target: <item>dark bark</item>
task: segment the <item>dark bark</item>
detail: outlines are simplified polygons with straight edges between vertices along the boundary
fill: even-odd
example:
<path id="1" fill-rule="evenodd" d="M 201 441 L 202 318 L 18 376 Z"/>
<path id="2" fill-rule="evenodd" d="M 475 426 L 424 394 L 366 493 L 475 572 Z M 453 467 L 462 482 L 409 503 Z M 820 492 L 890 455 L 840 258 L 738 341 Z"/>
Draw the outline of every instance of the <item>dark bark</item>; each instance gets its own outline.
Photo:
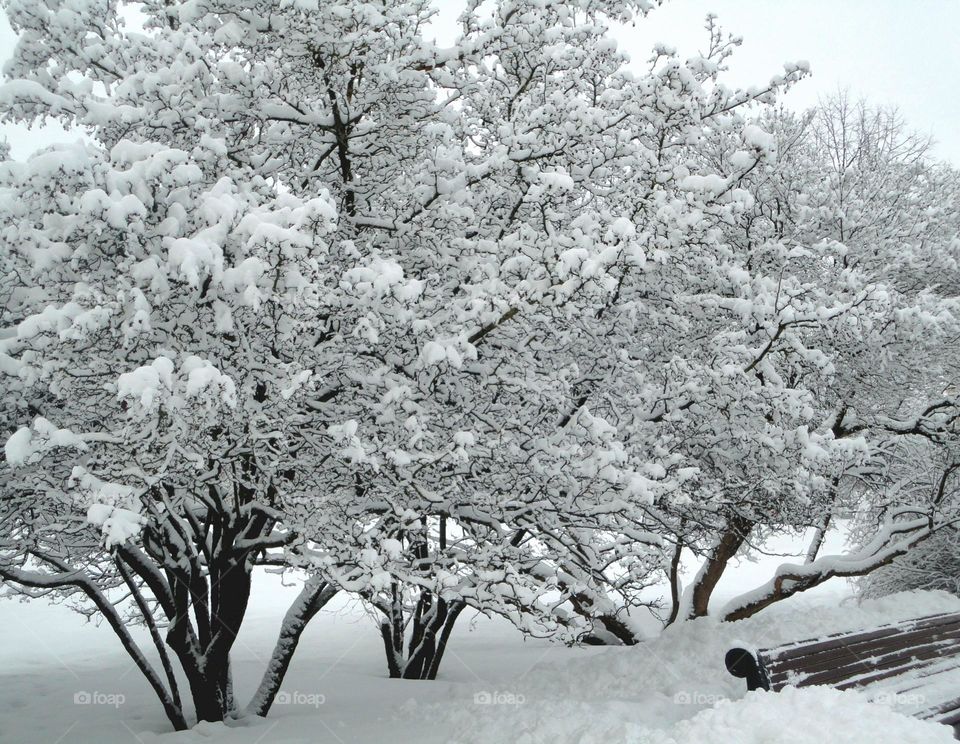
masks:
<path id="1" fill-rule="evenodd" d="M 689 619 L 706 616 L 708 612 L 710 599 L 729 562 L 737 553 L 754 526 L 755 521 L 734 513 L 729 518 L 717 544 L 708 557 L 706 565 L 697 578 L 693 588 L 691 608 L 688 615 Z"/>
<path id="2" fill-rule="evenodd" d="M 247 708 L 247 713 L 264 717 L 268 714 L 288 670 L 301 636 L 307 625 L 322 607 L 326 605 L 339 590 L 316 577 L 307 581 L 297 598 L 291 605 L 284 617 L 279 636 L 269 663 L 258 688 Z"/>
<path id="3" fill-rule="evenodd" d="M 823 569 L 813 572 L 795 573 L 788 570 L 776 576 L 769 586 L 768 591 L 724 614 L 723 621 L 734 621 L 747 618 L 777 602 L 817 586 L 834 577 L 855 577 L 864 576 L 881 567 L 888 565 L 894 560 L 934 534 L 935 530 L 931 528 L 919 531 L 912 537 L 905 539 L 891 548 L 886 548 L 864 564 L 854 569 L 844 569 L 841 564 L 825 564 Z M 815 561 L 804 566 L 817 566 Z"/>
<path id="4" fill-rule="evenodd" d="M 569 600 L 573 609 L 577 614 L 593 623 L 616 640 L 617 644 L 611 644 L 609 638 L 605 638 L 595 634 L 588 634 L 581 640 L 585 643 L 593 645 L 634 645 L 641 640 L 628 625 L 613 612 L 598 612 L 595 606 L 595 600 L 588 591 L 581 591 L 570 594 Z M 567 566 L 564 572 L 551 570 L 550 574 L 555 578 L 559 589 L 563 591 L 571 591 L 571 583 L 575 580 L 571 567 Z M 543 570 L 542 564 L 528 569 L 536 575 L 543 577 L 547 575 Z"/>
<path id="5" fill-rule="evenodd" d="M 404 616 L 393 607 L 384 617 L 380 627 L 386 655 L 389 677 L 394 678 L 432 680 L 436 678 L 455 623 L 466 605 L 458 600 L 449 601 L 424 591 L 410 620 L 411 632 L 405 655 L 403 646 Z"/>
<path id="6" fill-rule="evenodd" d="M 811 563 L 816 559 L 823 544 L 828 530 L 830 526 L 832 514 L 828 513 L 815 528 L 815 532 L 807 551 L 805 558 L 805 563 Z"/>
<path id="7" fill-rule="evenodd" d="M 125 650 L 151 686 L 160 701 L 166 715 L 175 730 L 186 730 L 188 726 L 181 708 L 175 702 L 130 634 L 122 618 L 117 613 L 116 609 L 93 582 L 79 571 L 67 571 L 59 575 L 44 575 L 34 577 L 31 573 L 16 569 L 6 569 L 0 566 L 0 579 L 27 587 L 44 589 L 72 587 L 81 591 L 90 599 L 104 617 L 121 642 Z"/>
<path id="8" fill-rule="evenodd" d="M 180 696 L 175 673 L 152 612 L 146 602 L 131 572 L 118 555 L 115 562 L 124 581 L 133 596 L 142 617 L 149 630 L 153 644 L 159 655 L 166 678 L 173 704 L 180 712 L 182 718 L 182 702 Z"/>
<path id="9" fill-rule="evenodd" d="M 426 679 L 435 680 L 453 629 L 456 622 L 461 612 L 466 608 L 466 604 L 462 602 L 451 602 L 448 611 L 448 615 L 441 631 L 433 657 L 427 669 Z"/>
<path id="10" fill-rule="evenodd" d="M 635 645 L 639 640 L 633 630 L 622 620 L 612 613 L 595 614 L 592 610 L 592 600 L 584 594 L 571 596 L 571 603 L 575 611 L 580 615 L 588 619 L 596 626 L 615 638 L 619 644 L 628 646 Z M 582 640 L 589 645 L 616 645 L 595 634 L 589 634 Z"/>
<path id="11" fill-rule="evenodd" d="M 681 588 L 680 584 L 679 571 L 683 547 L 683 543 L 682 539 L 678 538 L 671 560 L 669 576 L 670 589 L 671 593 L 671 611 L 666 623 L 666 625 L 670 625 L 676 621 L 679 615 L 680 610 Z"/>
<path id="12" fill-rule="evenodd" d="M 380 622 L 380 631 L 384 645 L 388 668 L 388 673 L 390 678 L 402 678 L 402 672 L 398 656 L 393 644 L 393 632 L 391 623 L 386 618 Z"/>

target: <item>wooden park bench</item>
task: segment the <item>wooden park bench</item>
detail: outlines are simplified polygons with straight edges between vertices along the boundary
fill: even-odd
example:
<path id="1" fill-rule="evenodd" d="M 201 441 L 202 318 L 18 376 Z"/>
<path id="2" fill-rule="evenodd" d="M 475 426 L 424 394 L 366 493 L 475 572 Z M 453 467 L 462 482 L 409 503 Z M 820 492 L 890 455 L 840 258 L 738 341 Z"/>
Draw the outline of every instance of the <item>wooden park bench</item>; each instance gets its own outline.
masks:
<path id="1" fill-rule="evenodd" d="M 725 661 L 728 671 L 736 677 L 746 679 L 748 690 L 779 691 L 787 686 L 803 687 L 815 685 L 826 685 L 840 690 L 856 688 L 875 701 L 889 704 L 897 711 L 923 719 L 938 721 L 953 727 L 955 738 L 960 739 L 960 613 L 946 613 L 878 627 L 865 631 L 831 635 L 753 652 L 743 648 L 734 648 L 727 652 Z"/>

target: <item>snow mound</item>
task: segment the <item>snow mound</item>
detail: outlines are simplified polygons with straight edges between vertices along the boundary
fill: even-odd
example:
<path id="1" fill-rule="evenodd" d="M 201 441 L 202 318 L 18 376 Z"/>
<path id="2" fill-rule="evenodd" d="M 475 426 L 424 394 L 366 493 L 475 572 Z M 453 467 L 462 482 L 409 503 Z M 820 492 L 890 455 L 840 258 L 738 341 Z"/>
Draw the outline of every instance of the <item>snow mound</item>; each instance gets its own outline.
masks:
<path id="1" fill-rule="evenodd" d="M 454 744 L 491 744 L 508 741 L 524 744 L 677 744 L 860 744 L 948 744 L 954 741 L 952 729 L 945 725 L 904 716 L 887 707 L 873 703 L 860 693 L 815 687 L 811 688 L 788 688 L 779 693 L 757 691 L 735 701 L 722 700 L 690 719 L 680 721 L 668 729 L 647 728 L 632 706 L 623 703 L 597 706 L 576 702 L 523 705 L 500 711 L 486 710 L 480 720 L 463 718 L 451 722 L 455 731 L 463 732 L 451 739 Z"/>
<path id="2" fill-rule="evenodd" d="M 537 665 L 507 690 L 497 690 L 492 699 L 507 704 L 488 704 L 489 691 L 475 689 L 473 702 L 449 708 L 449 729 L 465 733 L 455 740 L 459 744 L 487 744 L 491 742 L 605 744 L 612 741 L 657 744 L 685 744 L 689 742 L 800 742 L 798 729 L 818 731 L 812 742 L 882 742 L 935 741 L 942 730 L 952 742 L 950 728 L 909 719 L 886 706 L 868 702 L 860 692 L 842 696 L 827 687 L 792 690 L 785 696 L 747 694 L 744 682 L 727 673 L 723 658 L 730 647 L 764 648 L 839 632 L 854 631 L 902 620 L 945 612 L 960 612 L 960 599 L 944 592 L 906 592 L 858 604 L 828 605 L 799 601 L 784 602 L 754 617 L 729 624 L 708 618 L 673 625 L 658 637 L 632 647 L 604 648 L 585 658 Z M 865 710 L 870 719 L 897 721 L 884 729 L 895 733 L 883 739 L 850 727 L 851 735 L 824 736 L 820 725 L 830 705 L 847 711 L 835 715 L 860 724 Z M 728 726 L 741 725 L 755 710 L 767 706 L 773 711 L 768 720 L 761 718 L 750 732 L 731 735 Z M 810 695 L 810 712 L 801 715 L 798 707 L 804 704 L 793 695 Z M 769 738 L 775 726 L 792 720 L 782 738 Z M 723 735 L 705 739 L 701 730 L 724 730 Z M 899 734 L 901 728 L 922 732 L 919 739 Z"/>
<path id="3" fill-rule="evenodd" d="M 833 744 L 932 744 L 953 742 L 952 729 L 947 726 L 904 716 L 882 706 L 874 704 L 858 693 L 819 687 L 803 688 L 787 688 L 779 693 L 755 692 L 736 702 L 722 702 L 687 721 L 679 722 L 671 732 L 653 732 L 648 739 L 638 739 L 645 744 L 727 744 L 732 741 L 741 744 Z"/>
<path id="4" fill-rule="evenodd" d="M 687 696 L 694 706 L 701 699 L 705 708 L 718 698 L 739 698 L 745 694 L 745 682 L 730 675 L 723 664 L 726 651 L 735 646 L 755 649 L 776 647 L 785 643 L 815 638 L 834 633 L 857 631 L 889 623 L 946 612 L 960 612 L 960 599 L 945 592 L 914 591 L 900 593 L 856 604 L 846 602 L 840 605 L 798 601 L 785 602 L 773 606 L 753 617 L 733 623 L 724 623 L 710 617 L 671 626 L 658 637 L 629 648 L 607 648 L 584 660 L 539 665 L 528 676 L 532 697 L 544 695 L 605 700 L 651 700 L 658 696 L 672 708 L 674 698 Z"/>

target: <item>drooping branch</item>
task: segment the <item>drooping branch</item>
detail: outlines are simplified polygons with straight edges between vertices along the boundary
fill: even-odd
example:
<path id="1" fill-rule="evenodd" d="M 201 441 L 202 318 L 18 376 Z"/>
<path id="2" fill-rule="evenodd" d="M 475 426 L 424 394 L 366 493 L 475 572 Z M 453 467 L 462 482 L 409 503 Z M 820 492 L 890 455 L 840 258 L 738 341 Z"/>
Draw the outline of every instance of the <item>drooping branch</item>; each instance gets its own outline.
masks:
<path id="1" fill-rule="evenodd" d="M 178 709 L 183 710 L 175 675 L 170 658 L 159 632 L 153 612 L 147 603 L 133 575 L 122 559 L 118 557 L 114 560 L 117 568 L 129 590 L 148 629 L 155 648 L 161 661 L 173 702 Z"/>
<path id="2" fill-rule="evenodd" d="M 889 523 L 860 551 L 847 555 L 824 556 L 807 564 L 783 564 L 777 570 L 773 578 L 761 586 L 730 601 L 723 609 L 721 614 L 724 621 L 733 621 L 747 618 L 776 602 L 819 585 L 834 577 L 854 577 L 863 576 L 885 565 L 914 548 L 948 523 L 932 524 L 929 518 L 924 517 L 911 520 Z"/>
<path id="3" fill-rule="evenodd" d="M 115 607 L 89 577 L 79 571 L 45 574 L 12 567 L 0 566 L 0 577 L 5 581 L 36 589 L 53 589 L 67 587 L 74 587 L 81 590 L 94 604 L 120 640 L 125 650 L 148 682 L 160 701 L 169 720 L 176 730 L 186 730 L 188 727 L 182 711 L 136 643 Z"/>

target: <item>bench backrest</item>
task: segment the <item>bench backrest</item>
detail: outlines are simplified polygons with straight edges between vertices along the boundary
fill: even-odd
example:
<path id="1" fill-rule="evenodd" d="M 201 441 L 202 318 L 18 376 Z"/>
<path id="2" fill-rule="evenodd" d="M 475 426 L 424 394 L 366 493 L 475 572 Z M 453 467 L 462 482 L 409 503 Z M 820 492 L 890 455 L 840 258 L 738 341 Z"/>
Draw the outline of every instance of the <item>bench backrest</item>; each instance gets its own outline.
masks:
<path id="1" fill-rule="evenodd" d="M 842 689 L 864 686 L 920 668 L 945 657 L 960 654 L 960 613 L 938 615 L 880 627 L 869 631 L 835 635 L 758 651 L 758 658 L 765 670 L 771 689 L 778 690 L 789 684 L 794 686 L 827 685 Z"/>
<path id="2" fill-rule="evenodd" d="M 911 714 L 944 722 L 956 727 L 960 722 L 960 613 L 945 613 L 857 632 L 838 634 L 800 641 L 752 653 L 742 648 L 729 650 L 726 659 L 727 668 L 735 676 L 745 678 L 749 689 L 779 690 L 786 686 L 827 685 L 838 689 L 863 688 L 867 693 L 905 696 L 908 692 L 917 703 L 908 709 Z M 953 690 L 944 697 L 943 689 Z"/>

